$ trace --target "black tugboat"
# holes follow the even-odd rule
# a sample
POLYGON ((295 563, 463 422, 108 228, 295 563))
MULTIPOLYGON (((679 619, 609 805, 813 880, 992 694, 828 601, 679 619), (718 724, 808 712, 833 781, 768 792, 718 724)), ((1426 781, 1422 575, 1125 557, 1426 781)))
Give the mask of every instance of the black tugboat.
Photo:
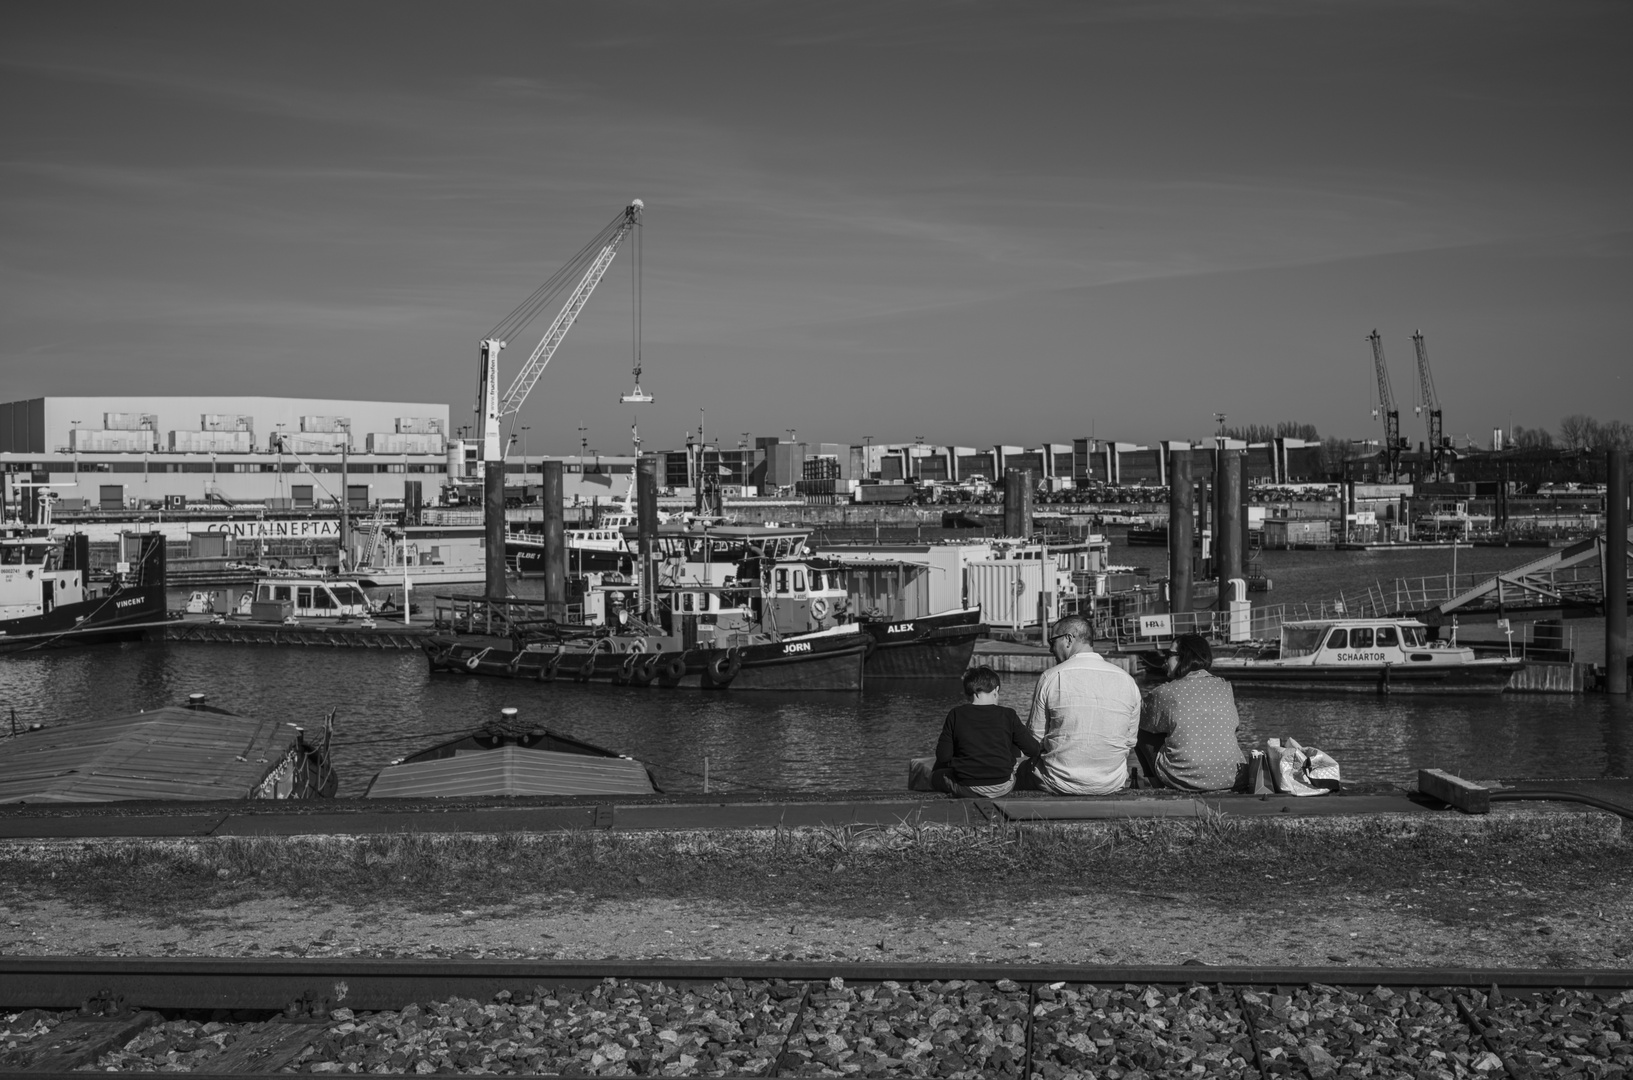
POLYGON ((166 619, 164 535, 157 533, 137 535, 137 558, 108 580, 95 582, 91 577, 88 538, 82 534, 52 536, 40 526, 11 526, 0 530, 0 653, 135 638, 142 636, 142 626, 166 619))

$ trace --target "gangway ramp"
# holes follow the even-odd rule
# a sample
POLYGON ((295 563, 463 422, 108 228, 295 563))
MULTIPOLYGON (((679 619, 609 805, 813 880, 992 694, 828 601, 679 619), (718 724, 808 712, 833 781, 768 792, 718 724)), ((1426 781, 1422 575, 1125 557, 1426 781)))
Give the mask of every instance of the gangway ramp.
MULTIPOLYGON (((1430 625, 1440 625, 1450 617, 1483 614, 1496 616, 1510 612, 1534 612, 1598 606, 1605 594, 1606 537, 1594 536, 1527 562, 1511 570, 1498 574, 1419 612, 1417 616, 1430 625), (1592 575, 1572 574, 1562 581, 1559 571, 1568 571, 1598 561, 1600 569, 1597 579, 1592 575)), ((1629 528, 1623 544, 1623 558, 1633 555, 1633 528, 1629 528)))

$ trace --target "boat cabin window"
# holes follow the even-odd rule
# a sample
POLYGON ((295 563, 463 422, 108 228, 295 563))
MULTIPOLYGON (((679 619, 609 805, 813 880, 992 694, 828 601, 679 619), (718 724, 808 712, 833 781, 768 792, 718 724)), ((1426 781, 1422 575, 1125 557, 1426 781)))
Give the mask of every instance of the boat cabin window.
POLYGON ((682 594, 682 610, 686 612, 690 612, 694 610, 693 594, 682 594))
POLYGON ((260 585, 257 591, 257 599, 261 601, 271 601, 271 586, 267 585, 260 585))
POLYGON ((1376 636, 1376 643, 1378 647, 1398 647, 1399 643, 1396 628, 1392 626, 1377 627, 1376 636))
POLYGON ((24 549, 21 545, 5 545, 0 547, 0 565, 21 565, 23 561, 24 549))
POLYGON ((313 608, 320 610, 333 609, 336 605, 334 599, 328 590, 320 587, 313 590, 313 608))
POLYGON ((805 576, 803 571, 797 570, 793 571, 794 587, 795 592, 801 592, 805 591, 805 576))
POLYGON ((780 569, 776 571, 776 591, 779 593, 786 593, 789 591, 788 584, 788 571, 784 569, 780 569))
POLYGON ((1282 631, 1282 643, 1281 656, 1292 657, 1310 655, 1320 648, 1324 628, 1318 626, 1283 626, 1282 631))
POLYGON ((1374 647, 1373 634, 1373 629, 1369 627, 1358 627, 1351 630, 1351 649, 1369 649, 1374 647))
POLYGON ((1405 647, 1416 648, 1424 647, 1425 641, 1424 628, 1417 626, 1400 626, 1400 630, 1405 647))
POLYGON ((1348 630, 1341 628, 1332 631, 1327 643, 1328 649, 1342 649, 1348 647, 1348 630))

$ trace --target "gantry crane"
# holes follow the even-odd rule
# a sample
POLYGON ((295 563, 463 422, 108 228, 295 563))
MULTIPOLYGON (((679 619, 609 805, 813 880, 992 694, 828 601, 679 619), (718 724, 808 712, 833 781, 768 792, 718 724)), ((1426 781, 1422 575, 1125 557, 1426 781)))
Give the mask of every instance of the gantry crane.
POLYGON ((1368 338, 1372 348, 1378 389, 1378 403, 1373 409, 1373 418, 1377 419, 1382 416, 1384 424, 1384 439, 1380 461, 1380 474, 1386 467, 1390 483, 1398 480, 1402 442, 1399 432, 1399 411, 1395 404, 1380 336, 1375 328, 1368 338))
POLYGON ((1442 412, 1433 380, 1423 335, 1420 331, 1413 334, 1419 382, 1418 402, 1414 407, 1415 414, 1425 416, 1428 450, 1430 457, 1430 479, 1440 480, 1444 446, 1442 412))

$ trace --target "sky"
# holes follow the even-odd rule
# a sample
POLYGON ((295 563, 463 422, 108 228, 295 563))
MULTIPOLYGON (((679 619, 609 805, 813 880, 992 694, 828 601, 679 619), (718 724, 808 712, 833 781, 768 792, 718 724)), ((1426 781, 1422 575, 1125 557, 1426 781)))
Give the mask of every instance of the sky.
MULTIPOLYGON (((1299 421, 1344 438, 1378 435, 1369 331, 1380 331, 1404 434, 1422 439, 1411 334, 1424 333, 1447 432, 1485 445, 1494 426, 1555 427, 1567 413, 1633 421, 1633 5, 1617 2, 1254 2, 657 2, 148 4, 14 1, 0 43, 0 400, 71 394, 252 394, 449 402, 456 426, 471 416, 480 338, 638 197, 642 200, 640 353, 652 405, 620 405, 635 354, 631 247, 623 250, 519 413, 529 452, 626 451, 635 420, 648 449, 674 448, 702 421, 711 440, 774 435, 805 441, 1031 445, 1089 435, 1136 442, 1209 436, 1216 425, 1299 421)), ((500 356, 507 384, 548 324, 541 317, 500 356)))

